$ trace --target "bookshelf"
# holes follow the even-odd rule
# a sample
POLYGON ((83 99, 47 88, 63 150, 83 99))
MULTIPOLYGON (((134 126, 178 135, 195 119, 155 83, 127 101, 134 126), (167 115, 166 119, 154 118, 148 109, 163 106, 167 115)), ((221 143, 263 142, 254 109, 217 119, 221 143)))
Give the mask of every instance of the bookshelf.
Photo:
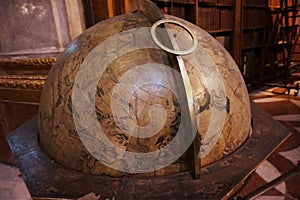
MULTIPOLYGON (((268 41, 270 37, 270 33, 272 28, 272 16, 268 4, 268 0, 152 0, 164 13, 176 16, 184 19, 199 26, 208 32, 220 42, 230 53, 237 63, 246 80, 255 81, 260 81, 256 78, 260 76, 265 65, 274 62, 272 59, 266 61, 264 57, 269 54, 268 50, 272 49, 268 45, 268 41)), ((130 4, 130 0, 106 0, 103 2, 112 2, 113 7, 108 9, 108 11, 102 11, 98 10, 98 16, 100 12, 108 18, 110 13, 114 13, 116 15, 126 11, 126 5, 130 4)), ((101 1, 103 5, 107 7, 109 4, 104 5, 102 0, 86 0, 96 5, 101 1)), ((268 56, 268 58, 272 58, 272 56, 268 56)))

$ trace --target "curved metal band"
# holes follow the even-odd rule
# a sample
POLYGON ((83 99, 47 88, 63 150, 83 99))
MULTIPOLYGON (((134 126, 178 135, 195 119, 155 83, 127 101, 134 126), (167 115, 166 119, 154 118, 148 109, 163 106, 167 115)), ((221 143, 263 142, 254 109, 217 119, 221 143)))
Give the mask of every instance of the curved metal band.
MULTIPOLYGON (((198 44, 197 40, 195 36, 192 31, 183 24, 177 21, 169 19, 165 19, 164 14, 149 0, 133 0, 132 5, 130 10, 133 11, 138 10, 143 11, 149 20, 153 22, 156 21, 153 25, 150 30, 153 41, 161 48, 171 54, 175 55, 177 62, 177 64, 180 69, 182 80, 177 80, 179 92, 184 96, 188 103, 183 109, 187 109, 190 115, 189 123, 190 133, 195 126, 196 122, 195 112, 193 102, 193 93, 189 78, 181 55, 186 55, 192 52, 197 48, 198 44), (156 31, 157 27, 164 23, 171 23, 179 26, 186 30, 189 33, 193 40, 192 48, 181 52, 177 43, 174 38, 169 35, 167 29, 161 33, 162 38, 166 40, 165 42, 175 49, 170 49, 160 43, 156 35, 156 31)), ((195 167, 194 178, 198 179, 200 175, 201 161, 199 156, 200 146, 200 140, 198 140, 198 137, 195 137, 193 142, 194 156, 194 163, 195 167)))
MULTIPOLYGON (((197 40, 195 36, 192 31, 180 22, 174 20, 168 19, 162 19, 153 24, 151 28, 151 36, 154 42, 161 48, 167 52, 175 55, 179 69, 180 69, 182 80, 177 80, 179 84, 177 85, 178 89, 181 94, 183 98, 187 100, 187 104, 181 109, 187 110, 190 116, 188 122, 187 132, 192 133, 197 130, 197 121, 194 106, 193 93, 190 80, 188 75, 182 55, 186 55, 192 53, 197 48, 198 44, 197 40), (168 48, 160 43, 156 35, 156 31, 157 27, 164 23, 171 23, 179 26, 186 30, 189 33, 193 40, 193 44, 191 48, 187 50, 180 51, 179 46, 175 38, 170 36, 170 34, 166 28, 160 35, 164 42, 165 42, 175 49, 168 48)), ((195 164, 194 178, 196 179, 200 178, 201 160, 199 156, 201 141, 200 143, 201 138, 195 137, 193 142, 194 156, 194 166, 195 164)))
POLYGON ((151 34, 152 38, 156 45, 157 45, 162 49, 170 53, 177 55, 186 55, 192 53, 197 47, 197 40, 195 36, 191 30, 183 24, 180 22, 174 20, 168 19, 161 19, 154 23, 152 27, 151 28, 151 34), (166 23, 171 23, 179 26, 186 30, 192 38, 193 42, 193 44, 191 48, 187 50, 182 50, 182 51, 175 49, 171 49, 162 44, 158 39, 156 35, 156 30, 158 26, 166 23))

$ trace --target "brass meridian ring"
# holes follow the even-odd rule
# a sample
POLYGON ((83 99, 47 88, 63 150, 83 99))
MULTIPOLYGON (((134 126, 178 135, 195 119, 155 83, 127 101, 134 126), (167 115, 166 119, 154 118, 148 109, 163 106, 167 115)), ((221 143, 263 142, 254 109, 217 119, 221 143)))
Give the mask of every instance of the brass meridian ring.
POLYGON ((157 21, 156 21, 151 28, 151 34, 152 38, 156 45, 157 45, 162 49, 170 53, 177 55, 186 55, 192 53, 197 47, 197 40, 195 36, 191 30, 182 23, 175 20, 167 19, 162 19, 157 21), (156 30, 158 26, 166 23, 171 23, 179 26, 186 30, 192 38, 193 42, 193 44, 191 48, 189 49, 180 51, 179 49, 171 49, 162 44, 158 39, 156 35, 156 30))

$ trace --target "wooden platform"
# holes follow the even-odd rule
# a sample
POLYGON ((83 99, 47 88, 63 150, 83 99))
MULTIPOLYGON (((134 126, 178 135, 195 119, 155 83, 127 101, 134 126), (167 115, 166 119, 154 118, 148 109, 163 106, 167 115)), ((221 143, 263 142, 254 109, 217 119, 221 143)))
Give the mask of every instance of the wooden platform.
POLYGON ((259 165, 264 160, 284 141, 285 141, 291 133, 269 115, 253 103, 251 102, 253 126, 253 132, 250 138, 235 152, 223 159, 202 169, 200 179, 194 180, 189 173, 183 173, 174 175, 149 178, 115 178, 104 176, 94 176, 67 169, 56 163, 52 160, 40 149, 37 138, 38 132, 37 118, 32 119, 8 135, 9 142, 21 172, 33 199, 51 199, 60 198, 75 199, 92 192, 102 195, 100 199, 202 199, 227 199, 233 195, 241 187, 248 177, 259 165))

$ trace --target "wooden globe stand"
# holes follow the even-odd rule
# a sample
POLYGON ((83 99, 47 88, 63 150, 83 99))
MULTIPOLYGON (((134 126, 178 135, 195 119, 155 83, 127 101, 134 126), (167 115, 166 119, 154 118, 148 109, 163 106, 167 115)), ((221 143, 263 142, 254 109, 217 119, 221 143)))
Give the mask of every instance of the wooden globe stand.
POLYGON ((130 177, 116 178, 98 175, 92 175, 68 169, 58 164, 46 155, 39 146, 38 141, 38 125, 37 118, 32 119, 8 135, 9 143, 25 182, 33 199, 57 199, 61 198, 70 199, 76 199, 92 192, 100 195, 102 199, 182 199, 186 198, 191 199, 227 199, 233 196, 243 185, 251 173, 281 144, 288 138, 290 132, 260 108, 252 102, 251 105, 253 127, 253 133, 241 147, 227 157, 205 167, 201 168, 201 174, 200 179, 195 180, 191 174, 187 172, 173 175, 156 177, 142 178, 134 178, 130 177))

